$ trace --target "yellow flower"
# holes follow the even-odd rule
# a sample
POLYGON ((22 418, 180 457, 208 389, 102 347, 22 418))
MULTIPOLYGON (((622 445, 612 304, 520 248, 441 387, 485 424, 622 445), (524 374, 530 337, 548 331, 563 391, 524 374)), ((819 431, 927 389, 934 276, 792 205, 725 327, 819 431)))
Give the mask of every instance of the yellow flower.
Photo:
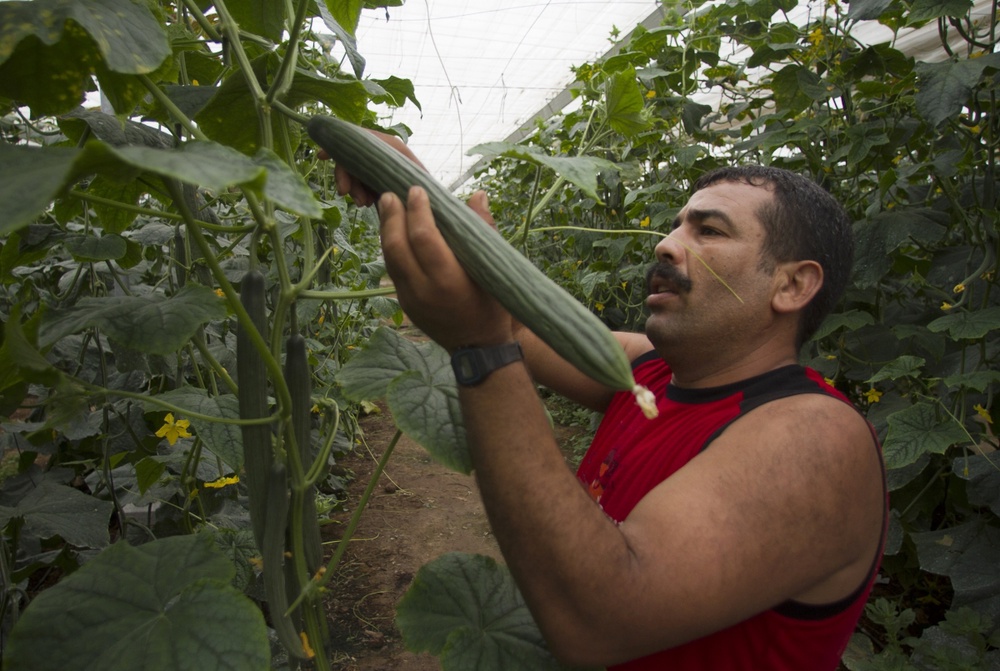
POLYGON ((225 298, 225 294, 224 292, 221 288, 217 288, 216 290, 215 288, 215 294, 221 298, 225 298))
POLYGON ((603 311, 605 307, 603 303, 599 302, 597 302, 596 304, 595 302, 595 307, 599 312, 603 312, 603 311))
POLYGON ((984 419, 987 423, 992 424, 993 422, 992 418, 988 410, 980 404, 976 404, 974 408, 979 416, 984 419))
POLYGON ((648 228, 650 225, 651 221, 649 216, 644 217, 639 223, 640 228, 648 228))
POLYGON ((166 438, 171 446, 175 444, 179 438, 187 438, 192 436, 187 430, 191 423, 187 420, 175 420, 172 413, 168 413, 164 418, 164 425, 156 432, 156 436, 162 438, 166 438))
POLYGON ((304 653, 308 659, 312 659, 315 657, 315 653, 309 644, 308 636, 305 631, 300 632, 300 637, 304 653))
POLYGON ((829 354, 824 357, 827 361, 832 361, 837 359, 837 355, 829 354))
POLYGON ((248 559, 248 562, 253 566, 255 570, 259 571, 263 571, 263 560, 260 556, 255 556, 248 559))
POLYGON ((824 377, 824 380, 829 386, 834 387, 835 385, 835 380, 831 378, 828 377, 824 377))
POLYGON ((651 88, 648 92, 647 90, 646 97, 647 99, 651 99, 655 97, 656 95, 656 91, 652 89, 651 88))
POLYGON ((946 301, 941 304, 940 309, 943 311, 948 311, 952 309, 953 305, 946 301))
POLYGON ((822 27, 818 27, 809 33, 808 38, 810 43, 816 46, 820 45, 824 40, 824 35, 822 27))
POLYGON ((953 293, 958 294, 964 292, 966 288, 964 284, 960 283, 953 288, 953 293))
POLYGON ((878 403, 883 395, 883 393, 871 387, 865 394, 866 400, 870 403, 878 403))
POLYGON ((222 488, 229 485, 238 483, 240 478, 236 475, 228 477, 222 477, 210 482, 205 482, 203 486, 207 488, 222 488))

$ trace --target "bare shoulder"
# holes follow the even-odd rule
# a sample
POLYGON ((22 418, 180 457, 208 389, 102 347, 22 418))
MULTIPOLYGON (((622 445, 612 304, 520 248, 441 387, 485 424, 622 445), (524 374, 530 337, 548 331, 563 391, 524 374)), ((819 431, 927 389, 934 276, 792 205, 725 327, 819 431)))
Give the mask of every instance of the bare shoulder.
POLYGON ((788 475, 792 491, 801 486, 811 492, 812 497, 827 495, 837 500, 849 499, 852 491, 861 488, 881 490, 882 468, 875 438, 869 424, 854 407, 836 398, 822 394, 800 394, 771 401, 739 418, 714 441, 707 452, 725 453, 727 459, 736 459, 748 466, 754 464, 775 476, 788 475))
MULTIPOLYGON (((685 563, 676 569, 687 577, 689 586, 703 596, 709 593, 728 606, 702 613, 704 631, 733 622, 789 599, 818 604, 832 603, 852 593, 864 580, 879 549, 884 511, 883 478, 879 452, 866 420, 851 406, 822 394, 803 394, 771 401, 736 419, 694 459, 654 489, 636 507, 622 527, 637 553, 655 558, 649 565, 676 560, 684 551, 685 563), (664 539, 662 529, 672 529, 664 539)), ((643 588, 667 593, 675 587, 647 584, 643 588)))

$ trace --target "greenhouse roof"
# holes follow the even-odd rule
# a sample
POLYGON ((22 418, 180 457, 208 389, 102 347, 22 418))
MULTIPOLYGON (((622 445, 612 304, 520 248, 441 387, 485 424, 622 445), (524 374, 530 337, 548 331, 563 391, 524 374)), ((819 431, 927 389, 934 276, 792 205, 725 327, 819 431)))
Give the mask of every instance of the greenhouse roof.
MULTIPOLYGON (((402 6, 364 12, 356 33, 358 51, 366 60, 364 76, 374 78, 394 76, 412 80, 421 108, 409 103, 380 120, 385 126, 404 122, 413 132, 410 145, 434 177, 454 189, 470 177, 476 158, 466 153, 479 143, 519 138, 519 129, 532 126, 533 120, 557 112, 570 101, 567 88, 574 82, 572 67, 591 61, 613 49, 612 30, 622 39, 639 24, 658 26, 663 9, 656 0, 529 2, 490 0, 407 0, 402 6)), ((919 59, 932 59, 941 49, 933 26, 901 37, 895 46, 919 59)), ((890 40, 890 31, 873 20, 860 23, 853 34, 868 44, 890 40)), ((803 0, 788 18, 797 22, 807 23, 826 0, 803 0)), ((977 0, 975 5, 988 15, 990 0, 977 0)))

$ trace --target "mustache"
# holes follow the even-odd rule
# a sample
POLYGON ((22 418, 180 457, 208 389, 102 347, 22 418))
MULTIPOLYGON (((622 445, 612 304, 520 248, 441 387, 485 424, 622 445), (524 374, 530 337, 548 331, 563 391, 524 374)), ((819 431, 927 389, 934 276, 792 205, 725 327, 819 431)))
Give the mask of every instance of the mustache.
POLYGON ((651 282, 654 277, 663 280, 669 284, 671 288, 679 293, 686 293, 691 291, 692 283, 690 279, 682 274, 675 265, 659 262, 652 265, 647 272, 646 277, 646 283, 647 293, 651 293, 651 282))

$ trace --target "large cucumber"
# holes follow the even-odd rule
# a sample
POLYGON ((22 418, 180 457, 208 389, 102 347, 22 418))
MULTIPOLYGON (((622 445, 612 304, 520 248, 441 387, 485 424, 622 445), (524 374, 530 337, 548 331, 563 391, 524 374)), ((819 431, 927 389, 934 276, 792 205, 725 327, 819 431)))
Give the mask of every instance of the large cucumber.
POLYGON ((526 258, 505 241, 499 233, 435 180, 404 156, 360 127, 329 116, 316 115, 306 125, 309 135, 335 160, 370 188, 379 192, 392 191, 405 201, 411 186, 419 185, 427 191, 438 228, 463 267, 480 286, 492 295, 516 318, 568 361, 592 378, 615 389, 633 390, 648 415, 655 414, 655 404, 650 411, 642 402, 647 396, 636 386, 628 359, 610 330, 593 314, 567 292, 549 279, 526 258))
MULTIPOLYGON (((241 425, 243 443, 245 476, 249 495, 251 524, 258 547, 262 549, 267 505, 267 483, 272 461, 272 430, 270 425, 256 424, 252 425, 241 425)), ((238 323, 236 333, 236 349, 239 409, 241 419, 256 419, 268 416, 268 382, 264 360, 253 344, 245 328, 238 323)), ((266 341, 267 333, 265 294, 265 278, 259 270, 251 270, 244 275, 240 287, 241 302, 259 333, 266 341)))

